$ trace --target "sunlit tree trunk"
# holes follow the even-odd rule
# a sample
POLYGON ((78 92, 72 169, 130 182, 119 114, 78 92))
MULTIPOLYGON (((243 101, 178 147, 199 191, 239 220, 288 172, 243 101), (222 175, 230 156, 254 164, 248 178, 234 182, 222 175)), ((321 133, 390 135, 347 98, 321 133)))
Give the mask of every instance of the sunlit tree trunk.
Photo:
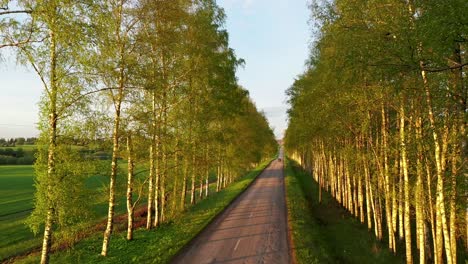
MULTIPOLYGON (((426 98, 426 101, 428 109, 428 114, 434 142, 434 154, 436 166, 437 183, 436 192, 436 234, 435 238, 437 247, 435 251, 439 263, 442 263, 442 254, 444 243, 444 236, 446 240, 445 243, 446 255, 448 256, 452 256, 449 236, 448 233, 447 222, 445 210, 444 183, 443 175, 444 171, 444 161, 442 155, 443 155, 438 132, 437 134, 435 119, 433 111, 431 94, 430 92, 429 85, 424 67, 424 64, 421 60, 420 64, 426 98)), ((452 258, 448 257, 447 260, 448 264, 452 264, 452 258)), ((445 145, 445 142, 441 143, 445 145)))
POLYGON ((360 218, 359 211, 359 195, 357 179, 358 170, 355 170, 356 175, 355 173, 353 176, 353 197, 354 205, 353 203, 354 210, 354 214, 356 218, 360 218))
POLYGON ((328 172, 329 172, 329 176, 331 179, 331 184, 332 188, 331 189, 332 195, 336 200, 337 198, 337 186, 336 173, 333 158, 333 156, 331 152, 328 152, 328 163, 329 167, 328 172))
POLYGON ((350 174, 349 166, 348 162, 346 158, 344 158, 345 175, 346 181, 347 199, 346 197, 347 207, 348 209, 351 214, 353 214, 354 210, 353 205, 353 199, 351 177, 352 177, 350 174))
MULTIPOLYGON (((382 220, 383 217, 382 212, 382 201, 381 197, 377 196, 377 205, 376 203, 377 211, 377 228, 378 232, 377 239, 381 241, 383 237, 382 220)), ((375 192, 378 193, 378 191, 375 192)))
POLYGON ((319 166, 320 162, 315 152, 313 152, 313 169, 312 167, 313 173, 313 177, 318 184, 318 200, 320 204, 322 199, 322 194, 321 177, 322 177, 321 174, 319 166))
MULTIPOLYGON (((160 186, 156 185, 156 188, 160 187, 160 210, 159 221, 157 224, 155 221, 155 227, 162 222, 165 222, 166 216, 166 178, 168 173, 167 166, 167 145, 170 143, 166 140, 167 136, 167 123, 168 101, 168 84, 167 55, 164 51, 161 56, 162 68, 162 96, 161 101, 162 107, 160 116, 161 121, 161 125, 159 133, 159 144, 160 146, 158 150, 159 156, 161 157, 159 175, 160 173, 160 186)), ((155 195, 157 202, 159 196, 155 195)))
POLYGON ((162 145, 161 162, 162 169, 161 170, 161 187, 160 185, 161 193, 161 197, 160 199, 161 203, 160 222, 165 222, 166 218, 166 187, 167 167, 166 144, 165 141, 162 145))
POLYGON ((48 124, 49 140, 47 164, 47 194, 48 205, 44 227, 44 233, 41 254, 41 264, 49 263, 49 255, 51 247, 54 209, 50 198, 53 178, 55 177, 55 152, 57 144, 57 94, 58 90, 57 83, 57 63, 56 38, 55 33, 51 28, 49 31, 50 49, 49 60, 50 64, 49 75, 50 73, 49 94, 49 115, 48 124))
POLYGON ((54 212, 53 208, 48 208, 45 224, 43 241, 41 255, 41 264, 44 263, 49 263, 49 256, 51 245, 52 230, 53 218, 53 214, 54 212))
POLYGON ((219 164, 217 166, 217 174, 216 179, 217 177, 216 187, 216 191, 218 192, 220 191, 221 181, 221 165, 219 161, 219 164))
MULTIPOLYGON (((453 152, 451 158, 451 191, 449 199, 450 214, 449 215, 449 227, 450 235, 449 233, 451 247, 452 259, 452 263, 457 263, 457 246, 456 239, 457 227, 456 223, 457 213, 457 207, 456 203, 457 197, 457 187, 458 165, 458 155, 457 151, 459 150, 458 146, 455 144, 453 152)), ((454 129, 454 136, 456 136, 456 129, 454 129)))
POLYGON ((223 160, 223 164, 222 177, 222 185, 221 185, 223 189, 226 187, 227 179, 227 175, 229 171, 229 169, 227 165, 225 160, 223 160))
POLYGON ((178 139, 176 139, 176 144, 174 156, 174 183, 171 196, 171 216, 173 219, 177 211, 177 196, 179 188, 179 179, 180 175, 178 151, 178 139))
POLYGON ((208 156, 209 150, 208 145, 206 145, 205 154, 205 159, 206 163, 205 170, 205 197, 208 197, 209 195, 209 175, 210 169, 208 160, 208 156))
POLYGON ((203 186, 204 188, 203 184, 204 180, 203 177, 199 177, 201 178, 198 180, 200 180, 199 195, 199 200, 203 199, 203 194, 204 190, 203 186))
POLYGON ((379 217, 378 209, 376 200, 374 198, 374 191, 372 185, 372 184, 370 181, 370 175, 369 170, 367 165, 365 169, 368 173, 368 177, 369 181, 368 186, 369 184, 369 194, 370 202, 373 214, 374 224, 374 232, 376 237, 380 240, 379 233, 378 229, 379 229, 378 225, 379 217))
POLYGON ((367 225, 369 230, 373 229, 372 228, 372 221, 373 205, 373 201, 371 200, 370 191, 370 181, 368 163, 366 158, 364 156, 363 166, 364 166, 365 186, 366 203, 367 219, 367 225))
POLYGON ((410 210, 410 190, 409 181, 408 164, 406 142, 406 133, 405 129, 406 117, 404 104, 406 103, 403 95, 400 104, 399 114, 400 120, 399 134, 400 138, 400 149, 404 182, 404 228, 406 251, 406 263, 413 263, 411 243, 411 233, 410 210))
POLYGON ((429 209, 429 215, 431 227, 431 234, 433 239, 434 259, 434 263, 439 263, 439 259, 437 253, 438 247, 436 237, 436 221, 434 213, 435 213, 435 207, 433 202, 432 187, 432 182, 431 184, 432 178, 431 170, 427 156, 425 159, 425 166, 427 181, 426 179, 427 187, 427 193, 429 209))
POLYGON ((113 228, 113 217, 115 213, 114 211, 115 203, 115 195, 116 179, 118 167, 117 160, 119 145, 119 136, 120 116, 120 108, 122 95, 120 91, 117 101, 121 101, 116 104, 116 112, 114 120, 113 145, 113 151, 112 160, 110 181, 109 190, 109 205, 107 222, 106 229, 104 235, 103 245, 101 255, 106 256, 107 254, 109 241, 113 228))
POLYGON ((182 189, 180 201, 180 206, 181 210, 184 210, 185 208, 185 204, 187 188, 188 169, 189 164, 188 163, 187 153, 184 156, 184 163, 183 174, 182 185, 182 189))
POLYGON ((342 193, 342 186, 343 176, 341 163, 341 159, 335 154, 336 166, 336 171, 337 187, 337 191, 336 200, 341 204, 343 204, 342 193))
POLYGON ((153 225, 154 199, 155 199, 154 194, 154 183, 156 176, 156 155, 157 141, 156 134, 157 129, 156 110, 157 112, 156 105, 156 90, 157 89, 153 88, 152 93, 152 108, 151 135, 150 152, 149 150, 150 170, 149 175, 148 192, 147 215, 147 219, 146 228, 151 229, 153 225))
MULTIPOLYGON (((117 34, 117 38, 120 43, 120 54, 119 61, 120 63, 118 87, 118 92, 117 96, 114 100, 115 109, 113 137, 112 136, 113 146, 111 164, 111 171, 109 189, 109 205, 107 221, 106 228, 104 235, 103 244, 101 254, 102 256, 106 256, 108 251, 108 247, 110 239, 111 234, 113 230, 113 222, 115 203, 115 196, 116 180, 118 168, 118 164, 117 162, 119 149, 120 129, 121 109, 121 105, 123 100, 125 79, 124 73, 125 69, 124 61, 125 45, 121 42, 119 33, 117 34)), ((119 10, 120 14, 119 20, 121 20, 122 10, 122 2, 119 10)))
MULTIPOLYGON (((444 176, 443 181, 444 181, 444 190, 446 189, 450 190, 449 186, 451 180, 449 176, 447 180, 445 179, 448 157, 447 159, 448 153, 449 135, 448 118, 444 118, 443 123, 443 129, 441 135, 441 156, 440 154, 442 172, 444 176), (445 185, 445 181, 448 181, 448 185, 445 185)), ((449 213, 447 217, 446 209, 445 194, 443 201, 441 205, 444 212, 443 215, 446 216, 442 218, 442 228, 444 239, 444 245, 446 253, 446 256, 449 256, 450 260, 447 260, 447 263, 454 263, 452 258, 453 254, 453 250, 451 246, 452 242, 451 243, 452 237, 450 236, 449 225, 449 219, 446 218, 450 216, 449 213)), ((445 109, 443 115, 448 116, 449 114, 447 109, 445 109)), ((449 197, 447 200, 447 205, 449 205, 450 199, 449 197)))
POLYGON ((383 165, 383 169, 384 181, 385 185, 384 187, 385 207, 387 224, 389 244, 389 248, 394 252, 396 251, 395 239, 394 237, 393 226, 392 219, 393 221, 392 210, 392 198, 390 184, 389 166, 388 153, 388 148, 387 117, 384 104, 382 102, 381 107, 381 123, 382 143, 383 165))
MULTIPOLYGON (((187 139, 190 145, 190 148, 188 152, 189 153, 185 153, 184 158, 184 164, 183 181, 182 186, 181 201, 181 210, 185 210, 186 199, 187 195, 187 184, 188 178, 190 171, 191 171, 189 167, 190 165, 189 158, 193 157, 195 149, 194 144, 195 146, 194 141, 192 137, 193 129, 192 123, 190 120, 189 124, 188 139, 187 139)), ((191 165, 194 166, 194 164, 191 165)))
MULTIPOLYGON (((399 188, 397 188, 398 192, 398 221, 399 227, 398 229, 399 239, 402 240, 404 239, 404 211, 403 207, 404 203, 404 187, 403 189, 404 183, 403 160, 403 156, 401 152, 401 148, 400 147, 399 160, 400 164, 399 169, 399 188)), ((400 119, 400 116, 398 116, 398 119, 400 119)))
POLYGON ((172 211, 173 219, 176 215, 181 209, 179 206, 181 198, 178 195, 180 194, 182 197, 182 191, 184 183, 182 178, 184 177, 183 160, 180 159, 184 156, 180 155, 184 153, 181 152, 180 143, 181 141, 177 135, 176 139, 175 148, 174 159, 175 169, 174 167, 175 173, 175 180, 172 197, 172 206, 173 210, 172 211))
POLYGON ((127 217, 128 221, 127 226, 127 240, 132 240, 133 238, 133 231, 134 209, 132 196, 133 194, 133 184, 134 170, 133 151, 132 140, 131 135, 128 135, 127 140, 127 150, 128 154, 127 159, 128 167, 127 190, 126 195, 127 201, 126 199, 127 205, 127 217))
MULTIPOLYGON (((465 155, 461 153, 466 144, 466 134, 465 136, 466 122, 465 116, 467 113, 466 100, 468 96, 464 87, 464 77, 463 68, 451 70, 451 79, 453 92, 459 94, 465 94, 465 98, 454 98, 456 103, 455 112, 455 120, 452 130, 451 140, 452 144, 451 159, 451 192, 449 200, 450 211, 449 220, 449 226, 451 242, 452 258, 453 263, 457 263, 457 241, 456 237, 457 231, 457 204, 456 204, 458 196, 457 189, 457 178, 459 175, 459 171, 465 171, 464 167, 466 163, 463 159, 465 159, 465 155)), ((453 54, 453 61, 458 65, 462 65, 462 47, 460 43, 456 43, 453 54)), ((450 59, 448 64, 453 64, 450 59)), ((466 239, 468 240, 468 235, 466 239)))
MULTIPOLYGON (((395 234, 397 233, 398 211, 397 193, 396 184, 397 186, 396 177, 398 175, 399 175, 399 156, 398 152, 395 156, 394 161, 393 172, 392 183, 393 181, 392 188, 392 228, 394 235, 394 239, 395 243, 394 243, 396 246, 396 241, 395 234)), ((397 248, 395 246, 395 252, 397 248)))
POLYGON ((161 145, 160 138, 161 140, 160 134, 160 130, 158 127, 158 132, 155 151, 155 173, 154 194, 154 216, 153 227, 158 227, 160 223, 160 217, 161 219, 160 210, 161 212, 160 203, 161 205, 160 200, 161 172, 160 151, 160 143, 161 145))
POLYGON ((220 190, 221 184, 221 180, 222 162, 221 145, 220 143, 218 146, 217 152, 217 156, 216 179, 217 180, 216 185, 216 192, 219 192, 220 190))
POLYGON ((196 169, 195 159, 195 155, 193 152, 192 161, 192 166, 194 166, 194 169, 192 169, 191 174, 191 191, 190 202, 192 205, 195 204, 196 200, 195 202, 196 177, 196 172, 195 167, 196 169))
POLYGON ((419 259, 421 264, 425 263, 425 239, 426 235, 425 224, 424 210, 423 209, 426 205, 425 201, 423 183, 423 161, 422 138, 422 118, 418 115, 416 118, 415 127, 416 143, 417 147, 416 172, 417 177, 416 184, 415 195, 416 215, 417 243, 419 251, 419 259))
POLYGON ((363 171, 359 170, 360 175, 358 178, 358 187, 359 211, 359 218, 361 223, 363 224, 365 223, 365 219, 364 202, 364 198, 362 182, 363 181, 362 176, 362 172, 363 171))

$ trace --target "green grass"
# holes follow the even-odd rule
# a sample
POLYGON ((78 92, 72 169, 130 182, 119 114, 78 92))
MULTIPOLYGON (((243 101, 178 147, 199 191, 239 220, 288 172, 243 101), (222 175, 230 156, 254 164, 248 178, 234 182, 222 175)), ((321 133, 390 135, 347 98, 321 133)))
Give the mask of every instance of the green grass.
POLYGON ((34 189, 33 185, 34 183, 32 176, 33 174, 33 169, 31 165, 7 165, 5 166, 0 166, 0 217, 5 215, 32 208, 32 201, 34 189))
MULTIPOLYGON (((246 189, 255 178, 270 162, 265 162, 257 168, 235 182, 225 189, 217 193, 213 193, 207 198, 187 209, 187 211, 180 215, 174 220, 161 226, 155 230, 149 231, 142 229, 136 230, 134 234, 135 239, 132 241, 125 240, 126 232, 114 233, 111 239, 108 257, 102 257, 99 255, 102 243, 102 233, 100 232, 77 243, 73 248, 63 251, 58 251, 51 255, 50 263, 167 263, 171 258, 212 221, 214 217, 218 214, 238 196, 242 191, 246 189)), ((39 256, 35 255, 18 260, 18 263, 37 263, 39 260, 39 256)))
POLYGON ((30 214, 33 204, 34 191, 33 168, 31 165, 8 165, 4 166, 0 166, 0 260, 4 259, 14 254, 25 252, 39 245, 40 241, 37 237, 36 239, 33 234, 24 223, 26 217, 30 214))
POLYGON ((317 263, 404 263, 404 257, 399 255, 395 256, 389 251, 384 243, 378 241, 368 229, 345 210, 326 192, 322 192, 322 203, 318 203, 318 186, 314 180, 294 163, 288 160, 286 171, 286 181, 288 213, 291 225, 296 257, 298 262, 306 264, 317 263))

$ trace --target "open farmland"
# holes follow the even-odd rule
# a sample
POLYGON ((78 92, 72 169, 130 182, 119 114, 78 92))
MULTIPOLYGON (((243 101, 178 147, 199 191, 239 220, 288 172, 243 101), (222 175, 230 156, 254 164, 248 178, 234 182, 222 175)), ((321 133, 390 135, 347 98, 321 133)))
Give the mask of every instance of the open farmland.
POLYGON ((41 238, 34 238, 33 234, 24 223, 25 220, 32 210, 34 193, 33 166, 29 165, 18 165, 14 166, 0 166, 0 259, 3 259, 13 254, 25 251, 39 245, 41 238))
MULTIPOLYGON (((0 166, 0 260, 23 253, 27 252, 34 248, 39 248, 41 241, 41 233, 36 237, 24 222, 33 210, 34 190, 34 170, 32 165, 9 165, 7 166, 0 166)), ((87 184, 90 190, 94 190, 94 194, 105 192, 104 188, 107 178, 100 176, 93 176, 88 179, 87 184)), ((124 191, 123 184, 125 179, 122 176, 119 184, 116 209, 117 213, 121 213, 125 212, 124 191)), ((98 221, 102 220, 105 216, 107 211, 106 202, 103 198, 102 200, 97 200, 94 209, 98 221)))

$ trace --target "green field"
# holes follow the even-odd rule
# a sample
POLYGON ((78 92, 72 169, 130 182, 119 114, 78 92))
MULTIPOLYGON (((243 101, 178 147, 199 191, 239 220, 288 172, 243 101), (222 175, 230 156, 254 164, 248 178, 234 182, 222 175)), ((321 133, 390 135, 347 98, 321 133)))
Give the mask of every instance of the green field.
POLYGON ((33 169, 31 165, 14 165, 10 166, 0 166, 0 216, 2 220, 8 215, 27 210, 32 208, 33 190, 34 192, 33 181, 33 169))
POLYGON ((33 167, 30 165, 16 165, 12 166, 0 166, 0 260, 8 257, 14 254, 27 251, 40 244, 40 239, 34 238, 33 234, 24 223, 26 217, 30 214, 33 207, 34 186, 33 173, 33 167))
POLYGON ((36 149, 37 149, 37 145, 31 145, 27 144, 29 145, 16 145, 15 147, 11 147, 16 150, 19 148, 21 148, 25 151, 32 151, 36 149))
MULTIPOLYGON (((33 208, 34 190, 33 165, 5 165, 0 167, 0 261, 13 256, 27 252, 34 248, 40 247, 41 239, 41 233, 36 238, 34 235, 24 223, 24 222, 31 212, 33 208)), ((118 177, 119 187, 117 190, 117 197, 116 212, 121 213, 125 212, 124 184, 126 179, 118 177)), ((99 176, 93 176, 88 179, 87 187, 98 192, 103 190, 107 183, 107 177, 99 176)), ((106 195, 104 194, 101 200, 96 201, 95 210, 97 222, 104 218, 107 212, 106 195)))

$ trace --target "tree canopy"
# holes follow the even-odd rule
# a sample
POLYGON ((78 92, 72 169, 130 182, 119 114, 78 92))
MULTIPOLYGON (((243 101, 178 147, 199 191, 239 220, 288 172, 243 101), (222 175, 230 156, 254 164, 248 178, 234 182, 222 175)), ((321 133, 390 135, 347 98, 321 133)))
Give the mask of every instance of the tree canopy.
POLYGON ((87 194, 85 185, 87 177, 99 173, 109 176, 110 183, 106 188, 109 204, 108 218, 101 255, 107 255, 113 227, 115 200, 123 186, 127 185, 127 201, 129 217, 128 239, 132 239, 132 211, 144 194, 148 196, 148 230, 170 220, 187 207, 186 194, 190 194, 190 203, 196 203, 198 199, 195 195, 198 188, 200 198, 209 195, 209 184, 216 184, 219 191, 261 161, 272 157, 276 150, 276 141, 263 113, 259 112, 246 91, 237 84, 236 70, 243 62, 229 45, 229 37, 225 27, 225 13, 213 0, 167 0, 159 1, 137 0, 75 1, 56 0, 38 1, 0 1, 0 48, 14 48, 18 56, 18 61, 33 68, 43 84, 43 95, 40 105, 40 146, 35 167, 37 189, 34 211, 28 222, 36 232, 44 232, 42 263, 47 263, 53 241, 80 229, 80 224, 95 216, 89 214, 95 196, 87 194), (140 191, 135 201, 132 194, 137 185, 140 191), (88 153, 103 153, 103 160, 88 153), (127 181, 122 180, 126 168, 127 181), (127 166, 122 165, 122 160, 128 160, 127 166))
POLYGON ((377 237, 388 241, 390 249, 396 253, 400 241, 404 241, 407 264, 419 258, 420 262, 459 263, 464 256, 460 241, 467 241, 466 159, 467 149, 466 133, 467 109, 466 49, 468 33, 466 12, 468 3, 460 0, 438 1, 359 1, 337 0, 333 1, 313 1, 311 5, 312 17, 318 37, 311 50, 307 70, 299 76, 287 92, 289 123, 285 138, 286 150, 314 175, 315 179, 353 214, 375 231, 377 237))

